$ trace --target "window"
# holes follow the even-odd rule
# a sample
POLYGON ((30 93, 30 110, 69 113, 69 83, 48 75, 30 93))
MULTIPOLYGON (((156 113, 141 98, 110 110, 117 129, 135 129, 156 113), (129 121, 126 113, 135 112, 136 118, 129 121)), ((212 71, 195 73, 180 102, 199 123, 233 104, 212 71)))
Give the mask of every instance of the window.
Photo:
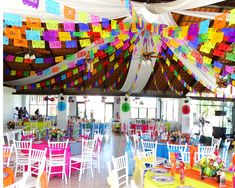
POLYGON ((178 99, 162 99, 162 118, 163 120, 172 121, 178 121, 178 99))
POLYGON ((156 106, 157 98, 145 97, 131 97, 130 101, 131 107, 131 117, 132 119, 141 118, 150 118, 148 119, 156 118, 156 106))

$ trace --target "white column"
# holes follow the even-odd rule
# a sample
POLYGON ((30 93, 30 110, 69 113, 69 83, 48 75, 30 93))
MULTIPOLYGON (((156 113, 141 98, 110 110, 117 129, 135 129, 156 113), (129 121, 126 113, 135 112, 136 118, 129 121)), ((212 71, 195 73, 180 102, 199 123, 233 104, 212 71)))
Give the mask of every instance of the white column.
POLYGON ((69 97, 62 95, 58 95, 57 113, 57 127, 61 129, 67 129, 68 115, 68 100, 67 98, 69 97))
POLYGON ((76 102, 76 96, 70 96, 68 101, 69 105, 69 114, 67 115, 72 116, 76 116, 76 104, 77 100, 76 102))

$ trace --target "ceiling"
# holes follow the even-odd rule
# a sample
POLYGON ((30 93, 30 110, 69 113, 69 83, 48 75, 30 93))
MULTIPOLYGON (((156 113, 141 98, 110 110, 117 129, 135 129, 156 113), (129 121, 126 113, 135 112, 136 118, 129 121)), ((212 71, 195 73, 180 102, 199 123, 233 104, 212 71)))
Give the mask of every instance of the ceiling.
MULTIPOLYGON (((56 79, 64 74, 68 75, 66 79, 53 83, 48 86, 45 84, 48 79, 44 80, 44 85, 36 89, 28 89, 18 88, 16 92, 18 94, 57 94, 62 92, 65 94, 73 95, 90 94, 113 95, 121 95, 125 94, 119 91, 125 82, 129 69, 128 65, 132 56, 132 50, 130 50, 128 56, 124 58, 125 51, 121 52, 118 56, 116 56, 114 61, 110 62, 101 68, 96 74, 92 75, 90 79, 80 82, 75 86, 71 86, 70 83, 83 77, 87 74, 87 70, 83 70, 74 75, 71 69, 66 70, 50 78, 49 80, 56 79), (118 69, 115 69, 108 79, 102 80, 104 75, 108 74, 114 66, 116 62, 120 61, 120 59, 124 61, 118 65, 118 69), (66 88, 63 86, 67 84, 66 88)), ((135 95, 146 95, 160 97, 179 97, 170 88, 166 80, 166 76, 175 89, 182 92, 184 96, 189 92, 177 78, 166 64, 164 59, 160 58, 161 65, 158 63, 155 64, 154 69, 146 85, 141 93, 135 95), (163 69, 166 74, 162 73, 161 69, 163 69)), ((3 68, 4 73, 3 77, 4 81, 14 80, 16 79, 25 78, 24 72, 31 71, 40 72, 56 64, 57 62, 38 64, 34 61, 31 63, 21 63, 9 61, 4 58, 3 68), (12 76, 9 72, 11 70, 16 70, 17 74, 12 76)), ((37 50, 36 57, 43 57, 43 58, 50 57, 64 56, 65 59, 68 54, 74 54, 82 49, 79 42, 81 38, 77 37, 77 48, 66 48, 64 43, 60 49, 51 49, 47 43, 44 49, 37 50), (38 53, 41 56, 37 56, 38 53)), ((199 92, 211 92, 199 82, 174 60, 172 56, 167 55, 168 59, 170 60, 171 64, 178 73, 187 84, 199 92)), ((198 8, 193 10, 205 12, 223 12, 229 10, 232 5, 232 0, 211 6, 198 8)), ((185 26, 193 23, 197 23, 206 19, 180 15, 181 14, 172 13, 175 22, 180 26, 185 26)), ((11 39, 8 45, 4 45, 3 48, 4 56, 9 55, 24 57, 24 54, 17 54, 25 48, 14 46, 13 42, 11 39)), ((215 56, 211 52, 208 57, 219 61, 226 65, 233 65, 235 63, 215 56)), ((94 69, 98 69, 99 65, 103 65, 110 57, 113 54, 108 54, 104 59, 99 58, 99 62, 94 64, 94 69)), ((149 3, 160 2, 170 2, 170 0, 159 1, 155 0, 135 0, 138 2, 145 2, 149 3)), ((59 24, 59 29, 63 30, 63 25, 59 24)), ((45 23, 41 23, 45 30, 46 30, 45 23)), ((163 51, 167 54, 167 48, 163 51)), ((122 19, 118 19, 117 22, 122 21, 122 19)), ((25 28, 25 21, 24 23, 23 31, 25 28)), ((92 40, 94 38, 88 37, 92 40)), ((201 48, 199 44, 198 49, 201 48)), ((78 29, 77 23, 76 28, 78 29)))

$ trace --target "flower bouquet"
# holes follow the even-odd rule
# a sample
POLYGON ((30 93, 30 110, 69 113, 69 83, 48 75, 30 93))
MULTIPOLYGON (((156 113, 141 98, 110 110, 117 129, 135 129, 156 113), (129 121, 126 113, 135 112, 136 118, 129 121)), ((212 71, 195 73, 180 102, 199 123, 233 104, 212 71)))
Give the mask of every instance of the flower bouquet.
POLYGON ((51 131, 51 138, 52 140, 55 139, 53 140, 57 139, 57 141, 58 141, 65 136, 65 130, 61 130, 60 128, 53 128, 51 131))
POLYGON ((219 184, 221 172, 224 171, 225 166, 223 161, 220 157, 215 155, 216 154, 213 154, 209 156, 201 159, 198 164, 201 169, 201 177, 202 181, 205 177, 216 177, 217 179, 217 181, 219 184))

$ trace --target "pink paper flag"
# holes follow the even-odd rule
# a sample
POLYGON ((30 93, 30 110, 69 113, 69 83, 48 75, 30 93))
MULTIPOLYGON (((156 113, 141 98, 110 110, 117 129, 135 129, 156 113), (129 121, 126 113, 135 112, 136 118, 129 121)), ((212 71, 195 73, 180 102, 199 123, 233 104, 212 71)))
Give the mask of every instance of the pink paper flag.
POLYGON ((86 51, 81 51, 76 54, 77 56, 77 58, 85 57, 87 53, 86 51))
POLYGON ((50 48, 61 48, 61 42, 59 41, 49 41, 49 44, 50 48))
POLYGON ((72 69, 70 68, 75 68, 76 64, 75 62, 70 62, 68 65, 69 68, 72 69))
POLYGON ((234 68, 235 67, 231 66, 226 65, 225 68, 226 72, 231 73, 233 73, 234 69, 234 68))
POLYGON ((91 21, 93 25, 98 25, 100 21, 100 17, 99 16, 91 15, 91 21))

